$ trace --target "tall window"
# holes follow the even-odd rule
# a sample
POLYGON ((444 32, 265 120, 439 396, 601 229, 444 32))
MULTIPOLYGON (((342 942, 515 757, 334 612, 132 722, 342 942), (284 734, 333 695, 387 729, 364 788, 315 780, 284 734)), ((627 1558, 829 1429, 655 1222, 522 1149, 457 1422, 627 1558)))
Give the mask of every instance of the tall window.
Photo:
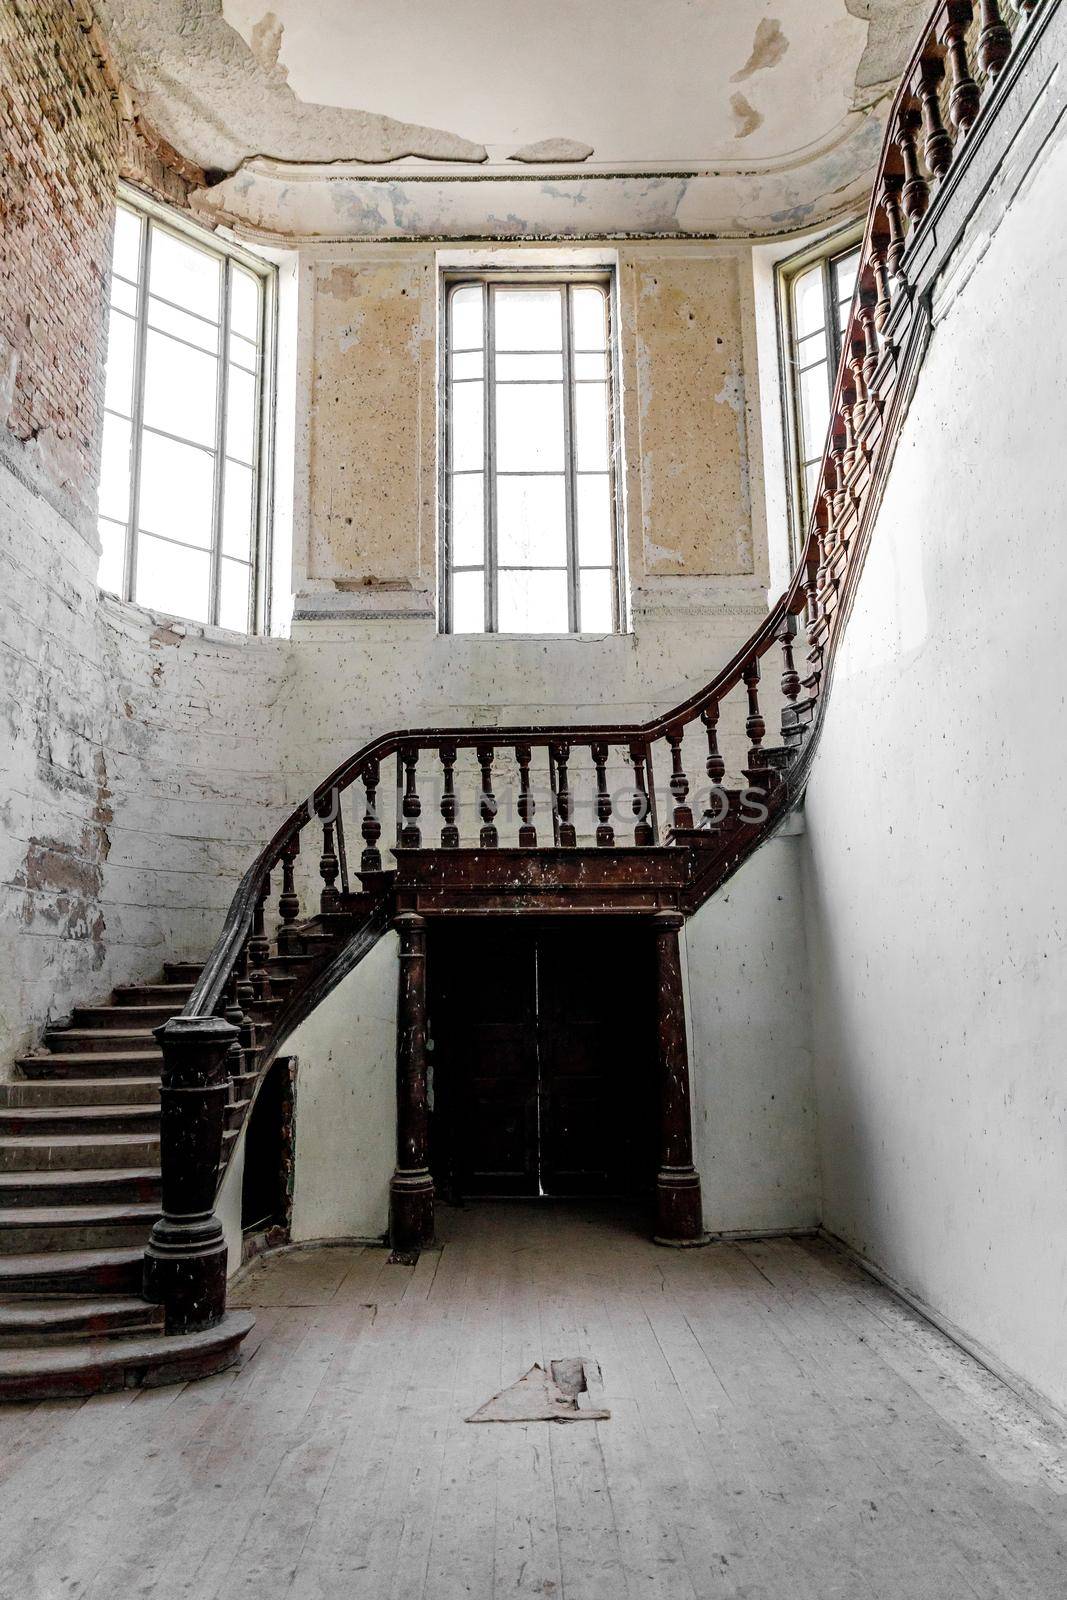
POLYGON ((799 529, 806 528, 828 431, 831 403, 841 351, 842 336, 849 316, 859 263, 860 245, 849 243, 791 269, 787 262, 784 280, 788 354, 792 383, 792 413, 795 471, 795 496, 799 529))
POLYGON ((460 633, 606 633, 621 626, 614 450, 611 303, 608 281, 529 281, 489 277, 447 285, 443 626, 460 633))
POLYGON ((261 512, 267 380, 264 364, 269 276, 258 264, 201 241, 122 201, 117 208, 111 282, 100 493, 101 586, 125 598, 181 617, 246 631, 265 624, 266 586, 258 581, 265 545, 261 512))

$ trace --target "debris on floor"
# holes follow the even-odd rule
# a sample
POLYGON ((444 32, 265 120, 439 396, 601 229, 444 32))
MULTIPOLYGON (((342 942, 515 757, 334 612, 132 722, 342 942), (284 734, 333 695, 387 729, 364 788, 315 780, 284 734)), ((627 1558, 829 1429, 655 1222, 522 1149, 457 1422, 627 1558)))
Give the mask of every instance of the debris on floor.
POLYGON ((514 1383, 494 1396, 465 1420, 473 1423, 504 1422, 608 1420, 611 1411, 593 1405, 592 1396, 601 1392, 602 1384, 599 1364, 589 1358, 569 1357, 552 1360, 548 1372, 537 1363, 514 1383))

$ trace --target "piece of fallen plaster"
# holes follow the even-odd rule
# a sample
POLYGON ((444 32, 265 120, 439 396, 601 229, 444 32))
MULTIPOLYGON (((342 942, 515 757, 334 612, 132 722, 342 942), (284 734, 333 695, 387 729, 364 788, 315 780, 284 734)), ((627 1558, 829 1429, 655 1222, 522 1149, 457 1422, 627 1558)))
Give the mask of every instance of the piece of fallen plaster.
POLYGON ((755 109, 743 94, 738 92, 731 96, 730 105, 735 122, 735 139, 747 138, 760 127, 764 119, 762 114, 755 109))
POLYGON ((494 1396, 465 1419, 469 1423, 555 1421, 564 1422, 584 1420, 593 1421, 609 1420, 611 1411, 589 1404, 585 1376, 586 1365, 579 1357, 552 1362, 552 1376, 537 1363, 514 1383, 494 1396))
POLYGON ((563 138, 548 138, 522 147, 511 154, 509 159, 520 162, 532 164, 566 162, 583 162, 593 155, 594 147, 579 141, 563 138))
POLYGON ((741 83, 759 71, 772 69, 781 61, 789 47, 789 41, 782 31, 779 20, 775 18, 762 18, 757 27, 751 52, 746 62, 729 80, 733 83, 741 83))

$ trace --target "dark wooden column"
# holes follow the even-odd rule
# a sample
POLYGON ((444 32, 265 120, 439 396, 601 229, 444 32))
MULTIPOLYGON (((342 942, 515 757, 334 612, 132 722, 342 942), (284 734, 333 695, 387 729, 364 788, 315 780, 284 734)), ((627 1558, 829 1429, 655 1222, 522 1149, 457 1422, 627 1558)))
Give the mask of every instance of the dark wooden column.
POLYGON ((654 1238, 657 1243, 674 1246, 692 1246, 705 1242, 700 1181, 693 1164, 689 1070, 678 934, 684 919, 679 912, 664 910, 651 919, 656 951, 657 1061, 660 1101, 659 1164, 656 1181, 656 1212, 654 1238))
POLYGON ((397 1030, 397 1163, 390 1187, 390 1241, 394 1250, 408 1251, 432 1245, 434 1236, 434 1187, 428 1166, 428 1137, 429 1133, 426 1050, 426 919, 413 912, 402 912, 392 923, 400 937, 397 1030))
POLYGON ((145 1256, 144 1291, 146 1299, 164 1306, 166 1332, 179 1333, 209 1328, 219 1322, 225 1311, 227 1255, 222 1226, 214 1212, 229 1082, 225 1069, 226 1055, 239 1036, 237 1027, 220 1017, 178 1017, 155 1031, 163 1052, 160 1131, 162 1215, 153 1228, 145 1256))

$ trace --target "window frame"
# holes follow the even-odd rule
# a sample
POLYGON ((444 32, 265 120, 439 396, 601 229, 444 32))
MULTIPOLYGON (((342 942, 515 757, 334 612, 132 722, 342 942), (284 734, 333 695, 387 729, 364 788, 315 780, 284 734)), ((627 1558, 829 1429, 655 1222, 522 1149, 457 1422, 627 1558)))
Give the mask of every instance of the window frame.
MULTIPOLYGON (((130 485, 123 559, 123 586, 118 598, 135 605, 140 533, 139 522, 147 337, 149 330, 149 282, 153 229, 167 233, 221 262, 218 367, 214 429, 210 449, 215 465, 212 494, 208 619, 182 619, 249 635, 269 633, 271 617, 271 574, 273 534, 273 497, 270 491, 274 464, 276 398, 277 270, 273 263, 204 229, 122 181, 118 184, 114 207, 134 213, 141 225, 137 284, 119 274, 122 282, 136 288, 130 423, 130 485), (231 289, 231 262, 253 275, 260 285, 254 426, 253 433, 249 608, 245 627, 238 630, 218 621, 221 583, 223 499, 231 289)), ((112 266, 108 266, 106 315, 110 317, 112 266)), ((102 515, 103 520, 122 526, 118 518, 102 515)), ((101 402, 101 424, 109 409, 101 402)), ((162 437, 172 437, 163 430, 152 429, 162 437)))
POLYGON ((789 518, 791 562, 797 561, 806 536, 811 507, 805 517, 803 426, 799 389, 802 370, 796 359, 797 344, 794 293, 796 282, 816 264, 822 267, 824 329, 827 334, 827 375, 829 399, 832 404, 842 346, 842 336, 838 324, 839 299, 834 295, 834 275, 839 261, 852 255, 863 242, 864 222, 858 220, 777 263, 775 271, 780 390, 783 402, 782 409, 789 518))
POLYGON ((611 266, 478 267, 461 265, 443 268, 439 274, 437 377, 438 411, 438 632, 453 635, 452 560, 452 442, 451 411, 452 297, 458 288, 484 285, 483 312, 484 391, 483 466, 485 490, 485 623, 484 630, 457 635, 466 638, 546 638, 605 637, 603 630, 579 630, 580 608, 576 492, 577 469, 574 448, 574 350, 569 288, 589 286, 600 288, 605 300, 609 502, 612 525, 610 559, 612 602, 611 635, 627 633, 629 620, 623 509, 622 430, 620 390, 619 329, 616 274, 611 266), (547 633, 503 631, 498 626, 497 595, 500 566, 496 548, 495 388, 495 349, 493 340, 492 289, 496 286, 562 289, 566 295, 563 347, 564 427, 564 464, 567 552, 568 629, 547 633))

